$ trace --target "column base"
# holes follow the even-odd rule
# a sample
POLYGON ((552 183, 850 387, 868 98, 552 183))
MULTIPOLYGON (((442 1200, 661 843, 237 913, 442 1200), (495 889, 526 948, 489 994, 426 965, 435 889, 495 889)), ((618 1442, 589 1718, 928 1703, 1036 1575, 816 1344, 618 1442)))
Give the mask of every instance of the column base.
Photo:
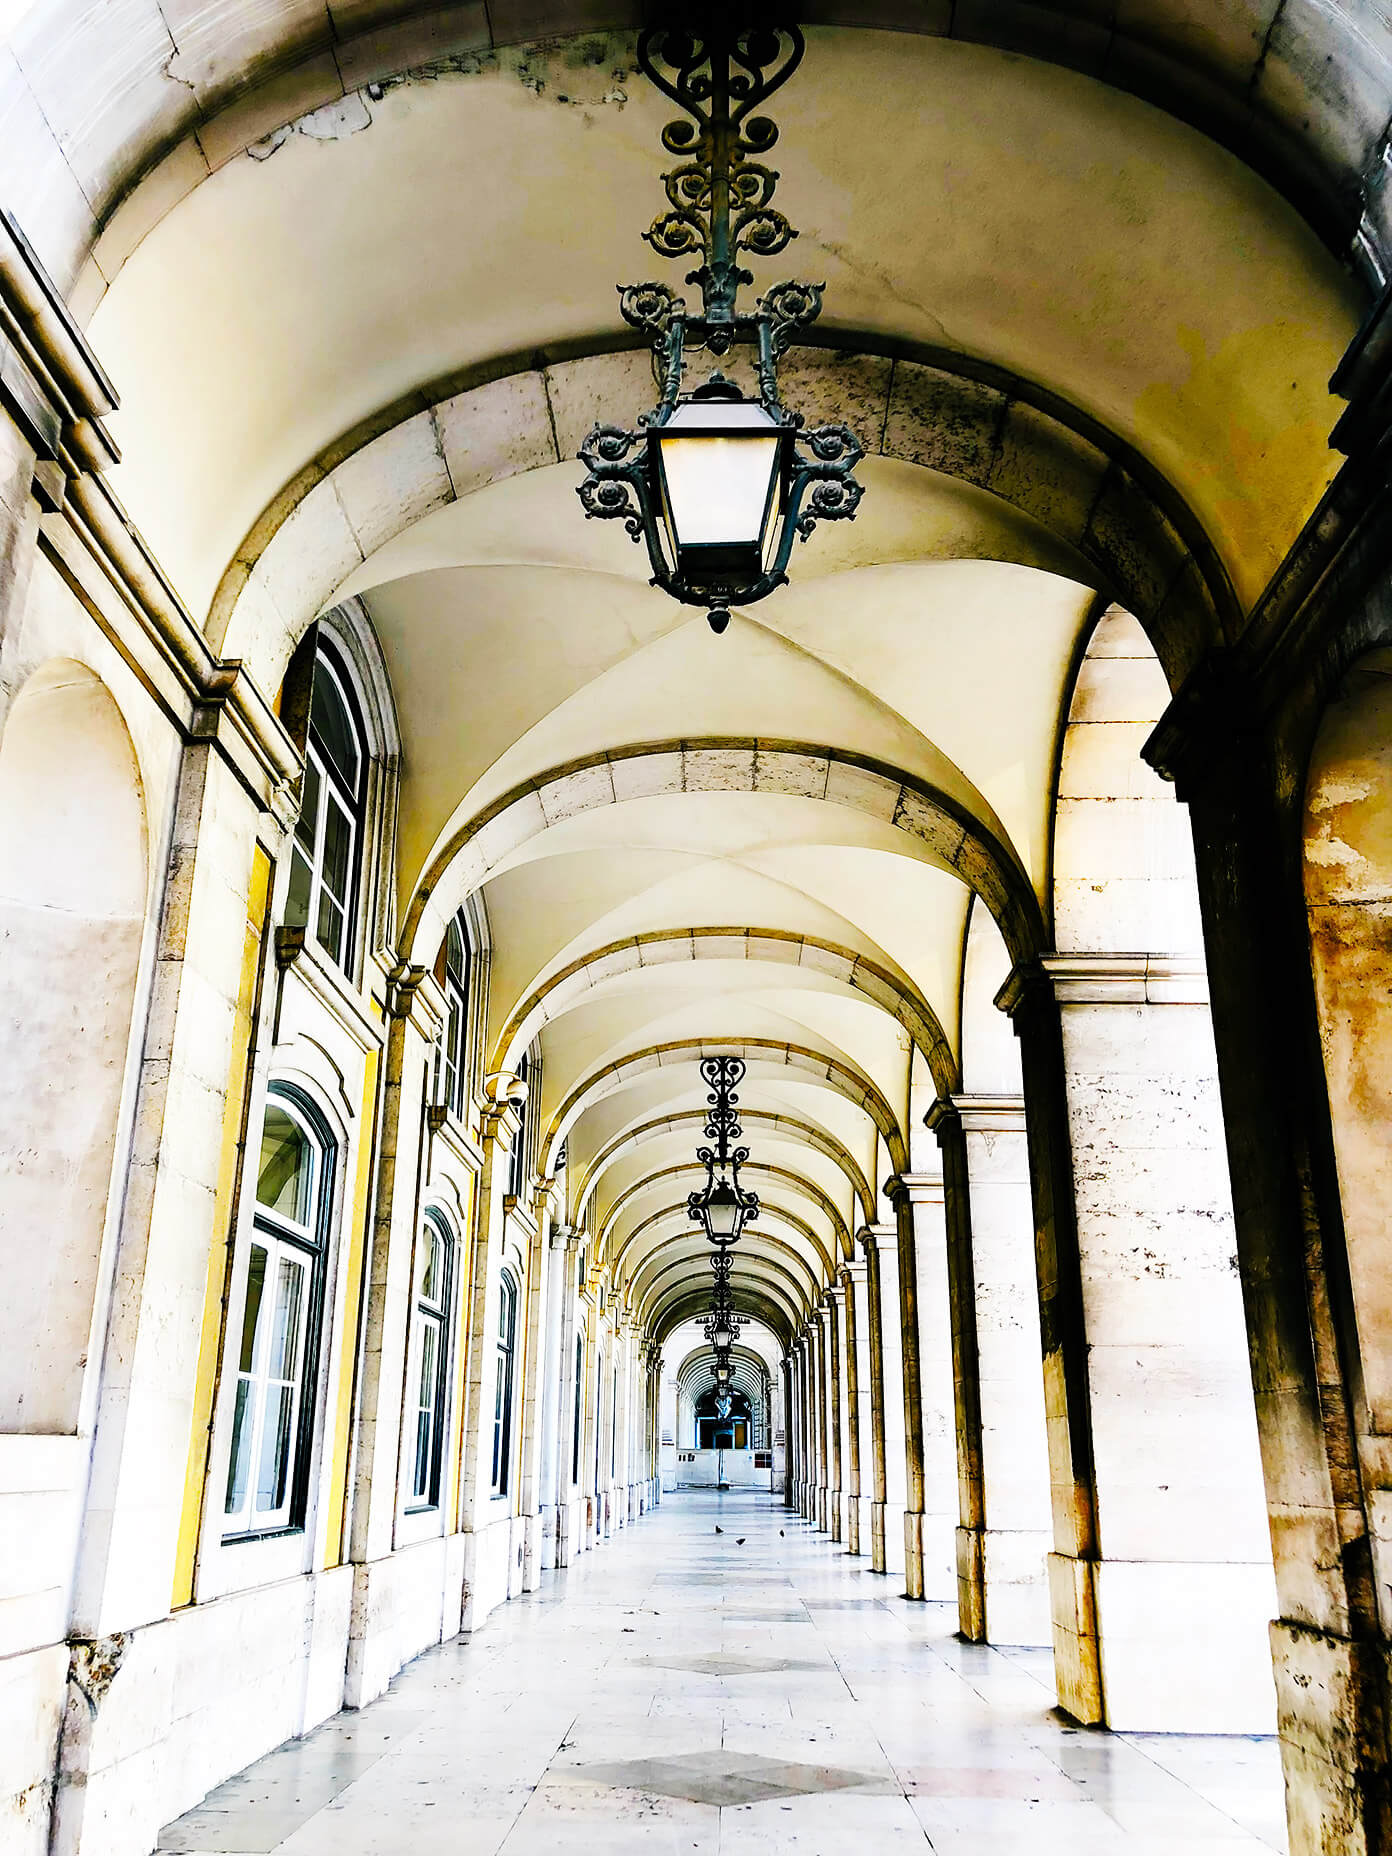
POLYGON ((571 1524, 570 1507, 566 1504, 558 1504, 553 1511, 554 1539, 554 1565, 559 1569, 567 1567, 570 1562, 570 1528, 571 1524))
POLYGON ((543 1504, 539 1511, 539 1563, 541 1570, 550 1570, 556 1566, 556 1512, 554 1504, 543 1504))
POLYGON ((955 1532, 959 1636, 969 1642, 984 1642, 986 1638, 985 1584, 982 1529, 958 1527, 955 1532))
POLYGON ((1392 1793, 1386 1755, 1386 1727, 1389 1693, 1388 1644, 1357 1643, 1299 1624, 1277 1619, 1270 1627, 1291 1856, 1327 1856, 1346 1851, 1362 1856, 1392 1848, 1392 1793))
POLYGON ((905 1510, 903 1518, 905 1565, 905 1597, 910 1600, 921 1601, 924 1597, 924 1556, 923 1533, 924 1517, 922 1512, 905 1510))
POLYGON ((827 1500, 828 1492, 825 1486, 819 1484, 816 1490, 816 1501, 815 1505, 816 1523, 818 1530, 824 1532, 828 1532, 828 1505, 827 1500))
POLYGON ((862 1552, 862 1520, 864 1504, 863 1500, 859 1495, 851 1494, 846 1497, 845 1543, 848 1554, 860 1556, 862 1552))
POLYGON ((841 1542, 843 1535, 843 1499, 842 1492, 838 1487, 828 1491, 828 1522, 831 1539, 835 1542, 841 1542))
POLYGON ((539 1585, 542 1566, 542 1544, 543 1536, 542 1517, 538 1512, 518 1516, 517 1523, 521 1533, 522 1557, 520 1571, 520 1588, 524 1593, 536 1590, 539 1585))
POLYGON ((872 1501, 870 1505, 871 1529, 871 1554, 872 1570, 883 1575, 887 1570, 885 1530, 885 1503, 872 1501))
POLYGON ((1049 1553, 1048 1574, 1056 1685, 1060 1707, 1082 1725, 1098 1725, 1104 1721, 1100 1647, 1098 1638, 1096 1595, 1096 1561, 1049 1553))

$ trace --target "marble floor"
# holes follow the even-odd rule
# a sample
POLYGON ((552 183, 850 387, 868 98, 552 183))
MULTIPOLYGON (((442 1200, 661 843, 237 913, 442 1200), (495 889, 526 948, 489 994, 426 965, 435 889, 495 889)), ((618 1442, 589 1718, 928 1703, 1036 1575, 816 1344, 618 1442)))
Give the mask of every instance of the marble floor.
POLYGON ((884 1856, 908 1850, 958 1856, 1252 1856, 1285 1848, 1279 1761, 1274 1741, 1110 1734, 1069 1728, 1055 1713, 1048 1653, 961 1644, 949 1606, 906 1603, 894 1587, 761 1494, 681 1493, 529 1596, 498 1610, 473 1640, 452 1642, 411 1664, 381 1700, 265 1757, 163 1832, 158 1849, 196 1856, 548 1856, 552 1855, 884 1856))

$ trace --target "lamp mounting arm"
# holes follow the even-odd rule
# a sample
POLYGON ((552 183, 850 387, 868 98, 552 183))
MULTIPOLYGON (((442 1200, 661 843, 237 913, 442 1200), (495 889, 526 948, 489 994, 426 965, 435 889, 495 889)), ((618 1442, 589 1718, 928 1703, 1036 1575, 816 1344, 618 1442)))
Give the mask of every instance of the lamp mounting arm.
POLYGON ((643 73, 691 119, 668 122, 661 135, 664 148, 682 160, 662 177, 669 204, 644 235, 661 256, 673 258, 699 253, 703 261, 687 278, 702 288, 705 322, 712 327, 734 324, 736 291, 753 276, 739 264, 740 253, 769 258, 785 249, 797 233, 772 202, 779 175, 761 160, 779 139, 775 123, 752 113, 788 80, 803 59, 804 41, 796 25, 751 24, 737 15, 750 10, 729 4, 701 7, 699 24, 653 25, 640 34, 636 58, 643 73))

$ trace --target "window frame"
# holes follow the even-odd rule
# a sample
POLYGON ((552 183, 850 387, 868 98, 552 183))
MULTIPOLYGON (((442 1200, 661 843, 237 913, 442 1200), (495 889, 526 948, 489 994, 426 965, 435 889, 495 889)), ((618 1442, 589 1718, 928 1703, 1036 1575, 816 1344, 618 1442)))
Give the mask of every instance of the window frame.
MULTIPOLYGON (((229 1401, 226 1473, 217 1515, 220 1543, 229 1546, 305 1533, 315 1431, 318 1415, 318 1388, 339 1144, 320 1111, 304 1091, 286 1081, 273 1080, 266 1089, 260 1125, 273 1105, 287 1111, 306 1136, 316 1156, 316 1175, 311 1186, 311 1219, 301 1226, 261 1203, 252 1182, 252 1215, 241 1241, 243 1252, 237 1322, 228 1324, 227 1339, 239 1350, 231 1356, 233 1386, 229 1401), (271 1276, 273 1260, 288 1252, 305 1258, 307 1293, 302 1311, 303 1341, 300 1353, 286 1498, 269 1524, 256 1524, 254 1472, 248 1477, 246 1502, 234 1511, 225 1507, 237 1451, 237 1390, 244 1376, 239 1362, 245 1338, 246 1302, 252 1249, 260 1247, 268 1251, 267 1275, 271 1276), (252 1525, 236 1526, 234 1516, 244 1514, 252 1525)), ((249 1463, 257 1461, 263 1439, 269 1380, 258 1371, 251 1380, 261 1391, 251 1433, 249 1463)), ((260 1320, 252 1342, 259 1338, 260 1320)))
POLYGON ((437 975, 445 998, 446 1016, 436 1060, 435 1102, 462 1124, 470 1088, 471 1027, 472 987, 474 967, 474 951, 465 912, 461 907, 452 918, 441 945, 437 975), (462 968, 457 974, 450 966, 449 947, 451 931, 457 932, 462 953, 462 968))
MULTIPOLYGON (((291 917, 290 889, 286 892, 285 925, 302 929, 307 942, 349 979, 356 967, 356 944, 363 880, 370 744, 360 702, 348 667, 334 646, 320 637, 316 642, 311 674, 305 738, 306 786, 311 768, 317 788, 316 821, 311 845, 307 850, 300 833, 307 793, 302 787, 301 804, 290 837, 287 860, 290 883, 293 887, 297 860, 308 869, 309 881, 302 920, 291 917), (324 878, 327 809, 330 795, 345 814, 349 827, 345 894, 341 904, 342 918, 339 951, 334 954, 319 935, 319 919, 324 878), (350 792, 344 778, 316 737, 313 703, 313 682, 323 671, 330 677, 354 735, 358 760, 356 790, 350 792)), ((335 908, 339 899, 328 889, 335 908)))
POLYGON ((418 1393, 414 1393, 406 1415, 415 1414, 415 1426, 408 1429, 404 1484, 406 1497, 405 1513, 412 1516, 436 1513, 441 1509, 445 1448, 450 1416, 451 1313, 453 1300, 455 1247, 453 1235, 443 1214, 429 1206, 421 1218, 421 1234, 430 1229, 439 1245, 441 1285, 438 1295, 430 1302, 422 1294, 419 1278, 420 1236, 416 1272, 412 1287, 410 1344, 407 1387, 418 1387, 423 1336, 428 1325, 436 1334, 435 1385, 431 1415, 432 1431, 426 1491, 416 1487, 420 1445, 420 1419, 426 1408, 418 1403, 418 1393))
POLYGON ((494 1335, 495 1378, 490 1491, 493 1500, 507 1499, 511 1491, 511 1461, 513 1453, 517 1323, 520 1288, 511 1271, 505 1268, 500 1274, 499 1316, 494 1335))
POLYGON ((573 1425, 571 1486, 578 1489, 580 1483, 581 1458, 583 1441, 584 1375, 584 1363, 585 1341, 583 1333, 577 1333, 574 1372, 573 1400, 574 1404, 573 1425))

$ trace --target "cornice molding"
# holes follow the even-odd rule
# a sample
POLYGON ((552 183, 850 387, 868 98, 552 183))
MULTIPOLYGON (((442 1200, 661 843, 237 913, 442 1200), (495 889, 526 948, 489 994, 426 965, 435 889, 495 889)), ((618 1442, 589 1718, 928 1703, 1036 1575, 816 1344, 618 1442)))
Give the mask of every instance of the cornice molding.
POLYGON ((1040 964, 1051 980, 1059 1004, 1208 1004, 1209 994, 1206 966, 1201 955, 1184 955, 1079 953, 1042 955, 1040 964))

